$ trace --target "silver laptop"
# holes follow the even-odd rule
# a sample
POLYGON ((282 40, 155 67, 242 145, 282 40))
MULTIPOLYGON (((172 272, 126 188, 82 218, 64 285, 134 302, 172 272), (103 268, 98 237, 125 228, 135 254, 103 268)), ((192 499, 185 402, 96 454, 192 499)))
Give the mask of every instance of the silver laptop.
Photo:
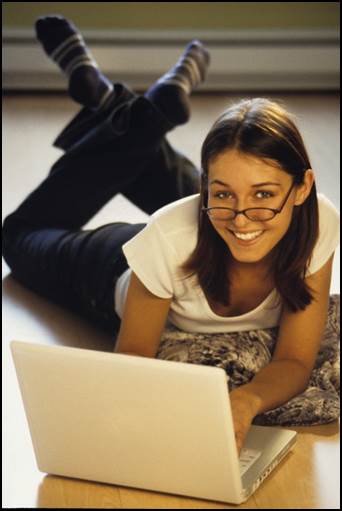
POLYGON ((11 348, 39 471, 51 474, 229 503, 239 504, 246 501, 295 443, 296 432, 272 427, 251 427, 240 460, 237 453, 225 370, 219 368, 74 348, 41 345, 12 341, 11 348))

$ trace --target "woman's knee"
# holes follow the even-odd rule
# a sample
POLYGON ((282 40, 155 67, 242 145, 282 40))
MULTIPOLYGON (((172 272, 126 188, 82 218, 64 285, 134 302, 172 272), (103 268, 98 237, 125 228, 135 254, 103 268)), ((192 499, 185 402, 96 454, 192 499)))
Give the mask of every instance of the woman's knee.
POLYGON ((2 255, 7 264, 13 272, 17 266, 18 254, 20 255, 20 251, 19 244, 24 229, 23 222, 13 214, 11 214, 5 218, 2 227, 2 255))
POLYGON ((2 230, 2 254, 6 261, 6 259, 10 245, 11 247, 17 236, 19 229, 18 223, 12 215, 8 215, 5 219, 3 223, 2 230))

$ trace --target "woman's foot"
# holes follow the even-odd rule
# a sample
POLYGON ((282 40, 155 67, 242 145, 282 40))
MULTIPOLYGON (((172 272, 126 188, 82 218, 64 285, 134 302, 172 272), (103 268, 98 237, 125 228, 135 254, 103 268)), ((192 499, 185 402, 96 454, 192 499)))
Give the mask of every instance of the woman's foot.
POLYGON ((112 96, 114 88, 112 84, 100 71, 97 64, 86 45, 82 36, 73 23, 60 16, 48 16, 38 18, 35 25, 36 33, 38 39, 41 43, 46 53, 52 60, 56 62, 69 79, 69 94, 75 101, 85 106, 96 110, 105 106, 105 105, 112 96))
POLYGON ((199 40, 194 40, 188 44, 184 52, 174 67, 172 68, 164 75, 146 92, 145 97, 161 110, 164 115, 172 124, 177 125, 186 123, 189 119, 190 115, 190 108, 189 95, 199 84, 205 80, 206 74, 210 61, 210 54, 199 40))

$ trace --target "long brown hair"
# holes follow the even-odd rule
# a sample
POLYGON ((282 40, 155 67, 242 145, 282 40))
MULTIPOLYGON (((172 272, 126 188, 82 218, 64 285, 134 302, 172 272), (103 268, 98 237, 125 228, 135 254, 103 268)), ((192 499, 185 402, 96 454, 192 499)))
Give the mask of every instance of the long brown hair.
MULTIPOLYGON (((209 165, 215 157, 228 149, 235 149, 245 154, 275 161, 282 169, 293 177, 293 182, 297 185, 303 183, 305 172, 311 165, 302 137, 290 114, 279 104, 264 98, 256 98, 249 100, 243 100, 227 109, 215 122, 203 142, 201 153, 201 182, 197 245, 190 257, 180 268, 190 276, 196 274, 199 284, 206 295, 216 302, 226 305, 230 305, 229 262, 232 257, 228 247, 213 227, 206 213, 200 210, 208 205, 208 177, 209 165)), ((286 306, 292 311, 304 310, 313 299, 310 288, 304 281, 307 269, 318 234, 318 206, 315 182, 308 197, 301 206, 294 206, 292 219, 287 232, 272 251, 271 265, 270 270, 277 290, 286 306)))

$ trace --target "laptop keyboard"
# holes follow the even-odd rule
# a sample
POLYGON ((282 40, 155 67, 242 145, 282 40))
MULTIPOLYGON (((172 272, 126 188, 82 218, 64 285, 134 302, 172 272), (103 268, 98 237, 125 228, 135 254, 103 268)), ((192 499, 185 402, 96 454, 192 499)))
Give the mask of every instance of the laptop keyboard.
POLYGON ((261 451, 253 450, 255 449, 242 448, 241 452, 240 453, 239 463, 240 467, 240 475, 242 476, 255 462, 260 456, 261 455, 261 451))

